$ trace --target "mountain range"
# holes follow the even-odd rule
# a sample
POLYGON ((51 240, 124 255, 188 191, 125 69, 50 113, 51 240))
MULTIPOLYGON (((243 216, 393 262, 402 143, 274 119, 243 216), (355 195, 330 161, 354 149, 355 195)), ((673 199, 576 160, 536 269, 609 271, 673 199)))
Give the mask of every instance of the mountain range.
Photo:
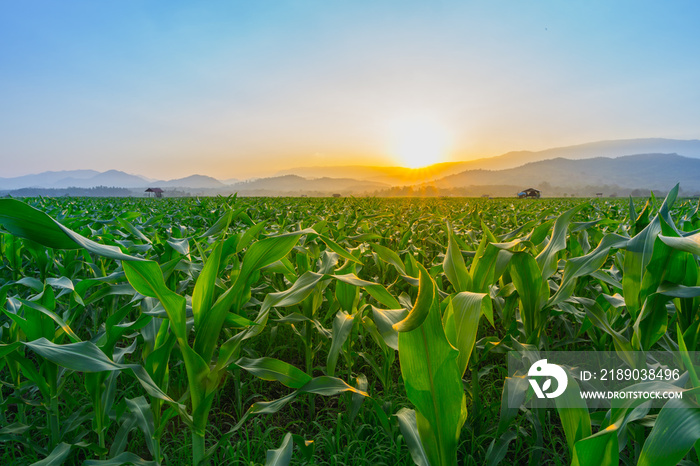
POLYGON ((103 187, 126 188, 133 196, 142 196, 147 187, 159 187, 174 195, 210 195, 238 193, 244 196, 326 196, 331 194, 388 196, 417 195, 511 196, 528 186, 540 189, 544 196, 576 195, 589 196, 601 192, 606 195, 648 194, 648 190, 668 190, 679 181, 685 193, 700 193, 700 140, 655 139, 603 141, 537 151, 516 151, 493 157, 461 162, 441 163, 418 169, 399 167, 356 166, 302 167, 280 171, 273 177, 240 181, 236 179, 218 180, 212 177, 198 174, 171 180, 157 180, 116 170, 101 172, 90 170, 51 171, 11 178, 0 178, 0 193, 21 196, 42 195, 83 195, 84 188, 103 187))

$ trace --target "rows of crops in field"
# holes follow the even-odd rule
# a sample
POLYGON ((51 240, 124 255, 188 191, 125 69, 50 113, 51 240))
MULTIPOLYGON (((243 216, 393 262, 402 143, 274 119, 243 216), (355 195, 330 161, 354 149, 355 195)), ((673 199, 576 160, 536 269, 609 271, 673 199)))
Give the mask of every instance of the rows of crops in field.
POLYGON ((198 199, 0 199, 0 405, 2 464, 345 464, 480 464, 671 465, 698 462, 694 444, 700 437, 700 410, 693 396, 700 391, 700 383, 691 363, 681 380, 688 395, 672 407, 652 410, 636 400, 622 408, 594 411, 578 405, 559 409, 512 408, 505 398, 525 396, 525 388, 505 392, 506 352, 554 350, 601 351, 695 351, 700 343, 700 279, 698 268, 700 215, 696 203, 676 199, 677 187, 664 199, 625 200, 305 199, 236 198, 198 199))

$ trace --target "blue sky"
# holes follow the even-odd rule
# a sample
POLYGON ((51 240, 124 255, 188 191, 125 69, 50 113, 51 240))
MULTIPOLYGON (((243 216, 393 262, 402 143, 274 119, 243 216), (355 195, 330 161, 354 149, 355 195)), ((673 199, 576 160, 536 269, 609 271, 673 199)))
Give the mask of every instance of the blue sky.
POLYGON ((391 153, 394 123, 408 117, 440 126, 449 139, 441 160, 464 160, 518 150, 535 150, 599 140, 643 137, 700 138, 700 37, 698 1, 360 1, 75 1, 49 2, 0 0, 0 156, 3 168, 0 177, 64 169, 117 169, 165 179, 199 173, 222 178, 262 175, 293 166, 358 163, 401 165, 401 154, 391 153))

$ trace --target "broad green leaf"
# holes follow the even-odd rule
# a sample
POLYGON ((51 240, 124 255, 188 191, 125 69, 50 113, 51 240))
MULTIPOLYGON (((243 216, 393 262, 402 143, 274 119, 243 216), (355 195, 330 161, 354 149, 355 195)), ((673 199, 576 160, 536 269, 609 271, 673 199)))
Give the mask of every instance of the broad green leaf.
POLYGON ((242 342, 259 334, 263 329, 267 322, 269 310, 274 307, 285 307, 295 305, 299 303, 309 296, 316 286, 325 276, 311 272, 306 272, 286 291, 268 294, 265 298, 258 316, 255 320, 254 325, 232 337, 228 340, 220 347, 218 359, 215 371, 220 370, 232 363, 242 342))
MULTIPOLYGON (((204 339, 197 343, 198 354, 206 361, 210 361, 216 348, 221 329, 232 306, 238 301, 237 307, 243 304, 243 294, 252 273, 285 257, 297 243, 301 234, 316 233, 311 229, 270 237, 253 243, 248 249, 244 257, 240 272, 232 286, 223 294, 217 300, 210 310, 202 315, 199 328, 197 332, 202 335, 204 339)), ((234 312, 239 312, 238 308, 234 308, 234 312)))
POLYGON ((345 392, 349 392, 361 395, 367 397, 367 393, 349 385, 343 381, 335 377, 321 376, 313 379, 297 390, 279 399, 266 402, 257 402, 253 404, 235 426, 231 429, 230 433, 237 431, 249 417, 258 414, 269 414, 276 413, 293 400, 300 394, 306 393, 319 394, 325 396, 330 396, 339 394, 345 392))
POLYGON ((227 229, 231 224, 246 208, 242 207, 236 210, 228 210, 205 232, 198 238, 204 238, 208 237, 213 236, 227 229))
POLYGON ((350 261, 355 263, 362 264, 362 262, 351 254, 344 248, 329 238, 319 234, 319 238, 334 252, 340 256, 350 261))
POLYGON ((666 308, 666 304, 670 298, 658 293, 654 293, 646 298, 642 308, 633 326, 634 331, 632 341, 633 348, 638 351, 647 351, 666 333, 668 322, 668 312, 666 308))
POLYGON ((356 314, 351 315, 344 311, 339 311, 336 315, 333 322, 331 346, 327 358, 327 374, 333 376, 335 372, 335 369, 339 353, 343 345, 352 331, 356 314))
POLYGON ((100 244, 86 238, 59 223, 48 215, 16 199, 0 199, 0 225, 14 235, 33 240, 42 245, 56 249, 73 249, 84 248, 98 255, 116 260, 137 261, 142 259, 122 253, 118 247, 100 244))
POLYGON ((52 319, 60 328, 64 332, 68 335, 72 342, 79 342, 80 338, 76 335, 69 325, 58 315, 35 302, 19 299, 17 300, 23 304, 23 305, 31 308, 52 319))
MULTIPOLYGON (((358 413, 366 397, 359 393, 352 393, 352 399, 348 416, 348 423, 352 424, 358 413)), ((355 387, 360 391, 367 394, 368 386, 368 381, 365 375, 360 373, 356 379, 355 387)))
POLYGON ((481 248, 477 251, 473 262, 470 271, 472 282, 472 292, 486 293, 489 292, 489 286, 495 283, 499 276, 496 271, 498 263, 504 262, 503 257, 509 258, 509 255, 504 256, 503 254, 520 244, 520 240, 515 240, 508 243, 489 243, 483 247, 483 255, 479 256, 481 248))
POLYGON ((685 337, 681 331, 680 325, 677 323, 676 327, 678 339, 679 351, 683 364, 688 372, 694 388, 700 388, 700 379, 699 379, 693 363, 688 351, 685 341, 685 337))
POLYGON ((190 252, 189 238, 170 238, 165 242, 176 251, 182 255, 187 256, 190 252))
POLYGON ((237 280, 247 280, 252 273, 283 258, 289 253, 299 240, 300 235, 317 233, 311 229, 307 229, 290 233, 283 234, 266 238, 253 243, 248 249, 244 257, 240 273, 237 280))
POLYGON ((58 466, 62 465, 70 453, 72 445, 62 442, 57 445, 47 457, 42 460, 32 463, 31 466, 58 466))
POLYGON ((595 434, 577 441, 574 447, 572 462, 572 466, 619 466, 618 431, 613 427, 611 428, 602 430, 595 434))
POLYGON ((386 310, 377 308, 372 305, 372 310, 373 320, 379 333, 386 344, 386 345, 395 350, 398 350, 398 332, 394 327, 395 324, 405 319, 408 314, 407 309, 386 310))
POLYGON ((219 240, 208 258, 196 282, 192 295, 192 308, 196 332, 194 348, 198 353, 203 354, 202 341, 211 340, 213 336, 204 334, 199 331, 201 325, 207 313, 210 312, 214 301, 214 296, 216 285, 216 280, 220 264, 223 242, 219 240))
POLYGON ((610 249, 624 247, 630 239, 614 234, 609 234, 604 237, 596 248, 585 256, 571 258, 567 260, 562 277, 560 287, 547 303, 548 307, 554 306, 567 299, 572 293, 576 284, 576 280, 580 277, 590 275, 601 267, 605 262, 608 256, 610 249))
POLYGON ((612 328, 605 313, 598 303, 593 300, 585 298, 572 298, 572 301, 577 302, 583 305, 586 311, 588 317, 593 324, 595 326, 612 337, 615 350, 620 357, 631 367, 637 367, 637 361, 629 359, 634 350, 629 340, 623 335, 612 328))
POLYGON ((294 443, 292 441, 292 433, 286 433, 280 446, 279 449, 267 450, 266 455, 266 466, 286 466, 290 463, 292 456, 294 443))
POLYGON ((501 435, 498 439, 493 439, 486 453, 486 466, 497 466, 504 459, 507 453, 509 444, 518 436, 514 431, 507 431, 501 435))
POLYGON ((369 396, 366 393, 348 384, 339 378, 327 376, 320 376, 313 379, 300 388, 300 393, 311 393, 326 396, 336 395, 347 391, 365 396, 369 396))
POLYGON ((18 347, 22 345, 22 343, 18 341, 8 344, 0 344, 0 358, 4 358, 7 355, 15 351, 18 347))
POLYGON ((689 399, 674 399, 668 401, 661 410, 650 433, 645 442, 640 455, 638 466, 674 466, 682 459, 700 438, 700 407, 689 399))
POLYGON ((493 320, 493 311, 490 297, 484 293, 480 293, 462 292, 453 297, 451 302, 453 307, 454 322, 456 333, 456 339, 452 345, 459 350, 459 356, 457 361, 460 375, 460 379, 466 371, 470 357, 476 341, 476 337, 480 319, 482 315, 490 316, 493 320))
POLYGON ((520 305, 520 314, 525 330, 525 334, 529 337, 539 331, 544 319, 541 315, 542 306, 547 297, 548 290, 541 271, 535 259, 527 252, 514 253, 510 263, 510 271, 514 286, 518 292, 520 305))
POLYGON ((149 402, 142 396, 139 397, 125 400, 127 406, 129 410, 134 416, 139 429, 143 432, 147 446, 152 456, 154 452, 154 419, 149 402))
POLYGON ((43 357, 65 368, 81 372, 92 372, 126 370, 130 370, 149 395, 156 397, 174 405, 178 405, 155 384, 143 367, 136 364, 117 364, 109 358, 92 342, 84 342, 58 345, 43 338, 29 342, 23 342, 24 345, 43 357))
POLYGON ((555 223, 550 241, 542 252, 536 258, 538 266, 541 270, 542 279, 546 280, 556 272, 557 266, 557 256, 558 252, 566 248, 566 243, 568 227, 571 219, 585 204, 581 204, 564 213, 558 217, 555 223))
POLYGON ((567 373, 568 381, 567 389, 562 394, 554 399, 562 424, 565 433, 568 446, 573 458, 574 446, 580 440, 591 436, 591 422, 588 408, 580 393, 580 389, 576 381, 567 373))
POLYGON ((150 244, 152 243, 150 239, 146 237, 143 233, 132 224, 128 221, 120 217, 116 217, 116 221, 130 233, 137 238, 146 243, 150 244))
POLYGON ((243 369, 264 380, 273 381, 277 381, 291 388, 301 388, 313 378, 299 369, 287 363, 277 359, 264 357, 255 360, 246 358, 239 359, 235 364, 243 369))
POLYGON ((432 305, 435 298, 435 288, 433 280, 423 266, 419 264, 420 274, 420 281, 418 295, 414 306, 405 319, 393 325, 393 328, 399 332, 407 332, 416 329, 421 326, 429 314, 432 305))
POLYGON ((335 279, 355 286, 364 288, 370 295, 380 303, 389 308, 394 309, 402 308, 397 300, 391 295, 383 285, 376 283, 360 279, 354 274, 335 275, 332 277, 335 279))
POLYGON ((430 466, 429 462, 422 444, 418 430, 415 411, 407 408, 402 408, 395 415, 398 419, 400 430, 405 440, 414 463, 418 466, 430 466))
POLYGON ((173 330, 178 339, 183 342, 187 342, 186 331, 186 317, 185 308, 186 302, 185 298, 170 290, 166 285, 160 268, 157 263, 150 261, 141 261, 137 262, 122 262, 127 279, 137 292, 145 296, 157 298, 165 308, 173 330))
POLYGON ((372 248, 382 260, 390 264, 395 267, 398 272, 403 275, 406 275, 405 267, 398 254, 392 250, 388 248, 372 242, 371 246, 372 248))
POLYGON ((452 285, 457 292, 462 292, 470 290, 471 286, 471 278, 469 274, 459 247, 454 237, 452 230, 448 222, 447 230, 448 232, 448 245, 443 263, 443 267, 445 274, 452 285))
MULTIPOLYGON (((628 311, 636 318, 642 306, 644 297, 641 295, 644 273, 652 258, 655 243, 657 238, 662 231, 660 216, 661 212, 627 243, 624 259, 622 284, 623 288, 623 293, 628 311)), ((667 211, 676 199, 678 188, 677 184, 664 201, 661 210, 667 211)))
POLYGON ((528 381, 525 377, 506 377, 504 383, 501 400, 501 404, 499 421, 497 435, 501 435, 506 432, 508 428, 517 415, 519 411, 520 406, 524 403, 527 393, 530 388, 528 381))
POLYGON ((426 315, 420 320, 419 326, 410 325, 402 326, 399 322, 399 354, 401 370, 408 397, 416 409, 417 424, 422 444, 431 465, 455 465, 457 460, 457 447, 461 430, 467 415, 466 400, 457 363, 459 353, 447 340, 441 321, 439 304, 436 294, 436 286, 426 271, 421 269, 421 286, 416 306, 412 312, 419 312, 426 315), (428 309, 415 309, 423 306, 428 309))
POLYGON ((235 253, 238 253, 250 245, 260 234, 267 223, 267 221, 262 221, 251 227, 244 233, 238 241, 235 248, 235 253))
POLYGON ((674 249, 694 254, 700 256, 700 232, 684 237, 677 237, 661 235, 658 238, 665 244, 674 249))

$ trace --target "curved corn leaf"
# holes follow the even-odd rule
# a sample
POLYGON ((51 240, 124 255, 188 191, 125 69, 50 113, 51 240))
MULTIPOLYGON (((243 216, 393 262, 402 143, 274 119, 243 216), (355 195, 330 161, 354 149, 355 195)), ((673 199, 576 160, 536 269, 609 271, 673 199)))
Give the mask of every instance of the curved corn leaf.
POLYGON ((513 284, 518 292, 520 305, 520 314, 525 330, 526 337, 533 335, 541 328, 543 321, 543 317, 541 314, 542 308, 548 297, 549 290, 538 265, 536 259, 526 252, 519 252, 512 255, 510 262, 510 271, 513 284))
POLYGON ((586 438, 577 441, 574 447, 572 462, 572 466, 619 466, 619 460, 618 435, 617 429, 613 428, 606 429, 586 438))
POLYGON ((333 377, 339 353, 343 345, 348 338, 352 330, 355 320, 356 313, 351 315, 344 311, 339 311, 334 318, 333 324, 331 346, 327 358, 327 374, 333 377))
POLYGON ((420 327, 427 317, 430 311, 432 305, 435 299, 435 285, 433 280, 423 266, 419 264, 420 278, 418 296, 415 304, 413 308, 403 320, 393 325, 394 330, 401 332, 408 332, 420 327))
POLYGON ((290 388, 300 388, 312 380, 312 377, 299 369, 283 361, 272 358, 265 357, 254 360, 246 358, 242 358, 235 362, 237 366, 247 371, 264 380, 273 381, 277 381, 290 388))
POLYGON ((441 321, 439 304, 435 289, 436 285, 426 271, 421 269, 421 286, 416 306, 412 312, 423 317, 412 319, 410 314, 403 322, 409 321, 407 325, 396 324, 399 328, 399 350, 400 366, 408 397, 416 409, 417 424, 422 444, 431 465, 451 465, 456 464, 457 447, 461 429, 467 417, 466 400, 461 380, 461 373, 457 364, 459 353, 448 341, 441 321), (418 326, 413 325, 415 321, 421 322, 418 326))
POLYGON ((186 342, 186 314, 185 310, 186 302, 185 298, 170 290, 166 285, 160 268, 157 263, 150 261, 141 261, 137 262, 122 262, 127 279, 137 292, 145 296, 156 298, 160 301, 166 311, 171 324, 171 328, 177 337, 181 342, 186 342))
POLYGON ((279 399, 271 401, 254 403, 246 412, 236 425, 231 430, 227 435, 237 431, 245 422, 249 417, 258 414, 269 414, 276 413, 299 395, 306 393, 317 394, 325 396, 330 396, 339 394, 345 392, 349 392, 366 397, 370 396, 365 392, 349 385, 340 379, 333 377, 325 376, 321 376, 312 379, 300 388, 289 394, 279 399))
POLYGON ((69 444, 62 442, 57 445, 47 457, 39 461, 33 463, 29 466, 58 466, 62 465, 70 453, 71 449, 74 446, 69 444))
POLYGON ((64 226, 43 212, 15 199, 0 199, 0 225, 15 236, 26 238, 48 247, 56 249, 76 249, 83 248, 101 256, 117 260, 138 261, 143 259, 122 253, 118 246, 110 246, 97 243, 79 234, 64 226))
POLYGON ((484 293, 461 292, 454 296, 451 301, 453 312, 453 320, 455 328, 455 340, 452 345, 459 350, 458 365, 460 377, 466 372, 467 366, 476 341, 476 337, 480 319, 482 315, 487 315, 493 322, 493 311, 490 297, 484 293))
POLYGON ((350 261, 355 263, 362 264, 362 262, 350 253, 344 248, 329 238, 319 234, 319 238, 334 252, 340 256, 350 261))
POLYGON ((402 308, 401 306, 394 296, 390 294, 383 285, 358 278, 355 274, 347 273, 349 274, 335 275, 331 276, 339 281, 363 288, 375 299, 380 303, 389 308, 394 309, 402 308))
POLYGON ((395 324, 405 319, 408 314, 407 309, 400 309, 386 310, 377 308, 372 305, 372 311, 373 319, 378 331, 386 345, 395 350, 398 350, 398 332, 394 327, 395 324))
POLYGON ((591 420, 585 400, 582 399, 578 383, 567 372, 568 382, 567 389, 559 396, 554 399, 563 427, 569 449, 573 457, 574 445, 580 440, 591 436, 591 420))
POLYGON ((398 419, 400 429, 408 448, 414 463, 418 466, 430 466, 429 462, 420 440, 420 436, 418 430, 415 411, 407 408, 403 408, 395 414, 398 419))
POLYGON ((542 278, 545 280, 552 276, 556 271, 557 267, 557 254, 562 250, 566 248, 566 240, 568 227, 573 215, 587 204, 581 204, 564 213, 559 216, 556 221, 553 230, 551 239, 543 251, 537 256, 536 260, 541 272, 542 278))
POLYGON ((94 372, 130 370, 149 395, 163 400, 181 409, 184 414, 184 409, 157 386, 142 366, 135 364, 122 364, 116 363, 109 358, 92 342, 82 342, 59 345, 42 338, 37 340, 21 343, 33 351, 50 361, 65 368, 81 372, 94 372))
POLYGON ((443 264, 443 269, 445 274, 452 285, 457 292, 462 292, 470 290, 471 286, 471 278, 466 267, 460 248, 455 239, 452 229, 448 223, 447 227, 448 235, 448 245, 443 264))
POLYGON ((292 456, 294 443, 292 441, 292 433, 286 433, 280 446, 278 449, 271 450, 267 450, 266 455, 266 466, 285 466, 289 465, 292 456))
POLYGON ((583 256, 570 258, 566 262, 559 289, 550 299, 547 303, 547 307, 551 307, 567 299, 571 295, 574 290, 577 278, 583 276, 590 275, 601 267, 605 262, 611 248, 621 248, 625 246, 630 239, 614 234, 610 234, 603 237, 598 246, 588 254, 583 256))
POLYGON ((645 442, 640 455, 638 466, 674 466, 682 459, 700 438, 700 407, 688 399, 670 399, 660 411, 653 428, 645 442))
POLYGON ((376 252, 380 259, 395 267, 398 272, 403 275, 406 275, 406 271, 405 267, 398 254, 392 250, 384 246, 374 243, 370 245, 375 252, 376 252))

